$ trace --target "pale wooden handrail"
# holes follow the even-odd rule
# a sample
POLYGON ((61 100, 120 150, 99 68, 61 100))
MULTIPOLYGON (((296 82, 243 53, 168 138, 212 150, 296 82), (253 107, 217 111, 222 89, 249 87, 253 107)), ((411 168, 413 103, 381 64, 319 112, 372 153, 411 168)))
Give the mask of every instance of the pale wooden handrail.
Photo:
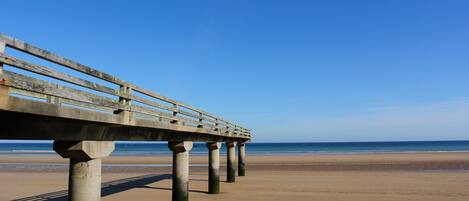
POLYGON ((62 99, 64 103, 88 108, 115 111, 129 111, 157 117, 161 120, 165 119, 174 124, 179 124, 218 131, 223 134, 250 137, 250 130, 199 109, 193 107, 145 89, 98 70, 65 58, 6 35, 0 34, 0 45, 5 44, 6 46, 60 65, 99 79, 115 85, 119 88, 119 90, 64 73, 55 70, 42 65, 38 65, 6 54, 0 51, 0 65, 4 64, 75 85, 106 94, 117 97, 117 100, 97 94, 52 83, 35 78, 8 71, 4 71, 0 73, 8 82, 1 84, 16 88, 15 92, 24 95, 38 98, 39 97, 55 98, 62 99), (137 92, 152 98, 157 99, 154 101, 143 97, 133 92, 137 92), (133 100, 134 101, 144 105, 132 104, 133 100), (167 105, 159 103, 156 100, 169 104, 167 105), (183 107, 188 110, 182 110, 183 107))

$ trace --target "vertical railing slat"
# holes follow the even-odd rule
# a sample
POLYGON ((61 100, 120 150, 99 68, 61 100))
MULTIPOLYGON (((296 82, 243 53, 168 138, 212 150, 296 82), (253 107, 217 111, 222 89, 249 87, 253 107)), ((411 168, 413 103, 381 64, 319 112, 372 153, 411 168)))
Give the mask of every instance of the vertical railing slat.
MULTIPOLYGON (((2 41, 0 41, 0 52, 2 55, 5 51, 5 48, 6 44, 2 41)), ((0 63, 0 81, 3 81, 3 63, 0 63)))
POLYGON ((130 111, 131 109, 131 98, 130 100, 132 89, 127 85, 121 85, 119 91, 119 101, 118 99, 119 105, 117 109, 117 113, 121 112, 122 111, 130 111))
POLYGON ((213 130, 218 131, 219 129, 218 125, 219 127, 218 119, 215 119, 215 129, 213 130))
POLYGON ((175 124, 179 124, 178 119, 177 121, 177 117, 178 111, 177 113, 178 109, 179 109, 177 104, 173 104, 174 111, 173 112, 173 118, 175 118, 171 120, 170 123, 175 124))
POLYGON ((204 127, 203 120, 203 113, 200 112, 199 115, 199 125, 196 126, 199 128, 203 128, 204 127))

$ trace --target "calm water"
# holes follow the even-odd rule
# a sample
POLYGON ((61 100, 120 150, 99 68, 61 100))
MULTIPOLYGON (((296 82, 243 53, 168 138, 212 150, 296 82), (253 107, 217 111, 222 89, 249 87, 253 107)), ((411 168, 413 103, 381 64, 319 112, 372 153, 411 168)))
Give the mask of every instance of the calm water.
MULTIPOLYGON (((352 153, 374 153, 397 152, 446 152, 469 151, 469 141, 422 141, 420 142, 361 142, 327 143, 251 143, 247 144, 247 153, 251 155, 295 154, 305 154, 352 153)), ((164 155, 171 154, 166 143, 116 143, 116 149, 113 154, 114 155, 144 156, 145 155, 164 155)), ((54 155, 55 153, 52 149, 52 143, 0 143, 0 154, 17 155, 54 155)), ((208 153, 204 143, 195 143, 191 154, 199 155, 208 153)), ((225 147, 220 151, 225 152, 225 147)))

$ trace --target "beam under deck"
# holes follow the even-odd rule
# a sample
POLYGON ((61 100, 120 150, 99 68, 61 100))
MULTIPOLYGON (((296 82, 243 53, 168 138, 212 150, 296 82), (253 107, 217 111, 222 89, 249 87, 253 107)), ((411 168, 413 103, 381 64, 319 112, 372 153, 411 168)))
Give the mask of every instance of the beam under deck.
POLYGON ((107 141, 121 140, 138 141, 242 141, 247 141, 247 138, 243 138, 225 135, 220 132, 202 128, 196 128, 188 126, 167 124, 143 119, 133 118, 133 114, 121 115, 110 114, 83 109, 56 105, 7 95, 0 95, 0 139, 17 139, 40 140, 84 140, 107 141))

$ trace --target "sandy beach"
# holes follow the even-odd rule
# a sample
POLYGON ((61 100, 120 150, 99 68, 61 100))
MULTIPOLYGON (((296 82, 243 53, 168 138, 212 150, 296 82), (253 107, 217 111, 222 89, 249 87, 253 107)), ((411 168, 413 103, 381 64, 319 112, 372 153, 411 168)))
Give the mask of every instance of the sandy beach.
MULTIPOLYGON (((222 175, 221 194, 215 195, 207 194, 206 156, 191 156, 190 181, 190 200, 222 200, 226 201, 245 200, 278 200, 365 201, 469 201, 469 153, 397 153, 395 154, 348 154, 248 156, 247 177, 237 177, 237 182, 233 184, 225 182, 225 172, 222 166, 222 175)), ((171 163, 171 157, 162 156, 158 157, 108 157, 103 162, 103 176, 102 200, 171 200, 171 168, 167 165, 171 163), (144 164, 153 164, 156 166, 148 166, 144 164)), ((22 156, 2 155, 0 159, 0 200, 66 200, 67 178, 67 160, 52 156, 22 156), (50 168, 43 164, 53 164, 50 168)))

